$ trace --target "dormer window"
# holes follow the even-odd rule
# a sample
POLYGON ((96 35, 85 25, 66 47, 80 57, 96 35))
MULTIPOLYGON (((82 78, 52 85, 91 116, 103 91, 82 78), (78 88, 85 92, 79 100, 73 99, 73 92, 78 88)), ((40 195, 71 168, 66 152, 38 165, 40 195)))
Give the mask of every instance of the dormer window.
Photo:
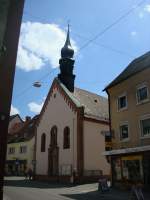
POLYGON ((127 96, 125 94, 118 97, 118 110, 123 110, 127 108, 127 96))
POLYGON ((136 97, 137 95, 137 103, 143 103, 148 101, 149 99, 148 91, 148 87, 144 84, 138 87, 137 88, 136 97))

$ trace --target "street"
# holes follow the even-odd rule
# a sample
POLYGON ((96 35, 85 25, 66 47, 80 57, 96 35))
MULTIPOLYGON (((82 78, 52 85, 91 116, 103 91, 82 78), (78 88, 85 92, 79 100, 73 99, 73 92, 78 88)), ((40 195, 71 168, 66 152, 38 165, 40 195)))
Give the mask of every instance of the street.
MULTIPOLYGON (((130 198, 130 193, 128 192, 116 190, 114 189, 109 192, 103 194, 97 190, 98 186, 98 184, 96 183, 73 186, 68 184, 48 183, 36 181, 33 181, 25 180, 24 177, 9 177, 5 178, 4 196, 4 200, 39 200, 43 199, 44 200, 72 200, 70 199, 79 200, 101 200, 99 199, 106 200, 129 200, 130 198)), ((149 200, 150 195, 148 194, 147 194, 143 196, 145 196, 145 200, 149 200)))
MULTIPOLYGON (((4 180, 6 180, 5 185, 6 185, 4 189, 4 200, 14 200, 18 199, 23 200, 34 200, 34 199, 39 200, 43 199, 46 200, 56 200, 60 199, 64 200, 71 199, 87 199, 87 193, 94 193, 97 189, 97 184, 88 184, 71 187, 70 185, 55 184, 57 183, 51 184, 36 181, 32 181, 26 180, 22 177, 10 177, 6 179, 4 180)), ((93 194, 91 194, 89 199, 92 199, 93 194)))
POLYGON ((71 199, 80 200, 104 199, 109 200, 127 200, 129 196, 129 193, 119 194, 114 191, 107 192, 106 194, 102 194, 97 190, 98 186, 98 184, 97 183, 78 185, 76 186, 52 183, 48 183, 36 181, 33 181, 25 180, 24 177, 9 177, 5 178, 4 196, 4 200, 14 200, 18 199, 23 200, 42 200, 40 199, 47 200, 67 200, 71 199))

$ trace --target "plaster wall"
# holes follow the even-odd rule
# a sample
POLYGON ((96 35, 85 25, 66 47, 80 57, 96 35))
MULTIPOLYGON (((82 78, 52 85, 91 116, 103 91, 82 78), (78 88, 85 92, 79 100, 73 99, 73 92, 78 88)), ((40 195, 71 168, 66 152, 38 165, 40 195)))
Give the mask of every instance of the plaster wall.
POLYGON ((55 88, 52 93, 49 101, 45 109, 45 111, 41 118, 40 122, 37 128, 37 133, 36 154, 36 174, 41 175, 47 175, 48 173, 48 151, 50 144, 50 133, 51 129, 53 126, 57 126, 57 144, 59 148, 59 171, 60 175, 63 167, 71 166, 71 168, 76 168, 77 166, 77 146, 76 142, 77 138, 76 139, 77 125, 77 113, 74 111, 72 109, 67 103, 62 94, 55 88), (63 133, 64 129, 67 125, 70 129, 70 148, 68 149, 63 149, 63 133), (41 152, 41 136, 44 132, 46 135, 46 150, 45 152, 41 152))
POLYGON ((146 137, 142 138, 141 135, 140 119, 147 116, 150 116, 150 68, 140 72, 124 81, 109 89, 108 91, 110 95, 110 104, 111 122, 111 126, 114 133, 113 142, 113 149, 132 147, 141 146, 150 144, 150 137, 146 137), (137 103, 137 99, 136 94, 137 87, 143 83, 147 85, 149 92, 149 99, 147 102, 140 104, 137 103), (128 123, 129 131, 129 140, 125 142, 126 141, 120 141, 120 126, 123 122, 127 122, 128 123), (119 95, 124 94, 122 93, 126 93, 127 97, 127 106, 126 110, 118 111, 117 104, 117 100, 119 95))
POLYGON ((108 163, 106 159, 102 154, 105 150, 105 137, 102 133, 102 131, 108 131, 110 126, 99 123, 95 123, 87 121, 84 121, 84 170, 102 170, 103 174, 108 175, 110 174, 110 166, 108 163))
POLYGON ((34 150, 35 138, 34 136, 31 140, 22 142, 11 143, 7 144, 7 158, 5 159, 10 160, 17 160, 15 159, 22 160, 27 160, 27 165, 28 169, 30 166, 32 169, 33 165, 32 164, 32 160, 34 160, 34 150), (20 153, 20 147, 22 146, 26 146, 27 150, 25 153, 20 153), (15 148, 15 152, 12 154, 9 153, 9 148, 15 148))

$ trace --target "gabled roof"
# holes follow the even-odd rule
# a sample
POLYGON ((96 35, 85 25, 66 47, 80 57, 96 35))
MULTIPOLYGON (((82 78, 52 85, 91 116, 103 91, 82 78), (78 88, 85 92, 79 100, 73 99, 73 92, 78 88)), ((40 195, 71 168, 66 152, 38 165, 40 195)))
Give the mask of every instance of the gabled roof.
POLYGON ((8 143, 15 143, 27 141, 31 139, 35 136, 35 126, 38 119, 39 115, 37 115, 30 120, 24 123, 24 125, 20 130, 13 135, 8 137, 8 143))
POLYGON ((109 117, 108 114, 108 102, 107 98, 100 96, 94 93, 92 93, 88 91, 77 88, 76 87, 73 94, 72 94, 80 103, 84 108, 84 116, 88 117, 89 118, 95 118, 101 120, 107 121, 109 117))
POLYGON ((123 72, 121 72, 121 74, 116 78, 107 86, 106 87, 104 90, 108 90, 107 89, 112 87, 116 85, 130 77, 148 68, 150 68, 150 52, 147 52, 147 53, 137 58, 131 62, 123 72))
POLYGON ((9 117, 9 121, 11 121, 15 118, 17 117, 21 120, 20 121, 24 122, 23 121, 19 114, 14 114, 16 115, 12 115, 9 117))
POLYGON ((53 85, 56 84, 60 87, 67 96, 76 107, 77 108, 84 107, 84 116, 90 118, 108 122, 109 118, 108 106, 108 102, 107 98, 103 97, 88 91, 77 88, 74 89, 74 92, 70 92, 65 86, 58 78, 55 78, 52 85, 41 111, 40 116, 43 115, 44 111, 47 106, 46 105, 48 104, 52 89, 53 85))

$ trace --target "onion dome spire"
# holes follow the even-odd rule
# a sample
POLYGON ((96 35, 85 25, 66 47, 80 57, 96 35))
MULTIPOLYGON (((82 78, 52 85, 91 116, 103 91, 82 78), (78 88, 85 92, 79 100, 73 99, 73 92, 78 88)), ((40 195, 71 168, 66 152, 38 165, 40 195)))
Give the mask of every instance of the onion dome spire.
POLYGON ((68 23, 68 28, 66 40, 64 47, 61 49, 61 58, 73 58, 74 52, 74 51, 71 45, 70 38, 70 34, 69 25, 68 23))

